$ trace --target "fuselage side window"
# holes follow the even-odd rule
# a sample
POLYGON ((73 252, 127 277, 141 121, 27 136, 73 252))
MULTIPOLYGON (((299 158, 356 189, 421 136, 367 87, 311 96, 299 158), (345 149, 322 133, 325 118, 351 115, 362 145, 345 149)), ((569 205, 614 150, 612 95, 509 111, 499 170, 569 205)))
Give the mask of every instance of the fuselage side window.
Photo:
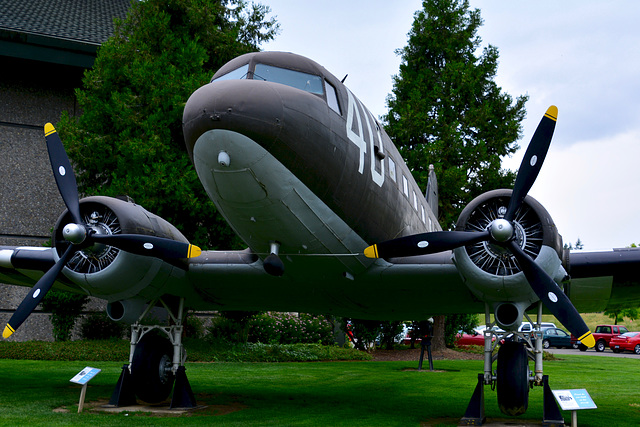
POLYGON ((415 191, 413 191, 413 205, 415 210, 418 211, 418 206, 417 197, 415 191))
POLYGON ((283 84, 312 93, 320 95, 324 95, 323 81, 322 77, 310 74, 264 64, 256 64, 253 79, 273 82, 283 84))
POLYGON ((421 205, 421 216, 422 222, 426 224, 426 218, 425 209, 423 205, 421 205))
POLYGON ((325 85, 327 97, 327 102, 329 107, 337 113, 341 115, 340 107, 338 101, 336 89, 330 83, 325 80, 325 85))
POLYGON ((409 197, 408 182, 407 178, 403 175, 402 177, 403 191, 406 197, 409 197))
POLYGON ((244 79, 247 77, 247 76, 249 64, 245 65, 227 73, 211 81, 231 80, 244 79))
POLYGON ((393 161, 390 156, 388 159, 389 165, 389 175, 395 183, 396 181, 396 166, 394 161, 393 161))

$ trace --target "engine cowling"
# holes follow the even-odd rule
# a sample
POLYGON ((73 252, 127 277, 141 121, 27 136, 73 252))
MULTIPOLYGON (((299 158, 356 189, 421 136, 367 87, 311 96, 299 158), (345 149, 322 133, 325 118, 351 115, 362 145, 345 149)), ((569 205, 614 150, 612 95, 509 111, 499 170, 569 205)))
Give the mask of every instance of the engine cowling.
MULTIPOLYGON (((478 298, 489 303, 499 325, 506 329, 515 329, 520 323, 525 309, 538 299, 524 276, 515 258, 504 248, 487 241, 454 249, 454 261, 459 271, 472 293, 478 298)), ((517 241, 522 249, 558 283, 567 275, 562 263, 562 240, 553 221, 545 208, 532 197, 527 196, 522 206, 515 215, 514 224, 517 241)), ((461 213, 456 227, 457 231, 484 231, 493 220, 503 217, 506 212, 512 190, 495 190, 483 194, 472 201, 461 213)))
MULTIPOLYGON (((162 295, 162 288, 175 267, 156 258, 132 254, 104 244, 94 244, 78 251, 69 261, 63 270, 63 274, 91 295, 105 299, 110 302, 129 299, 134 297, 149 300, 162 295)), ((80 211, 84 224, 94 232, 100 234, 140 234, 161 237, 183 242, 189 242, 175 227, 165 220, 149 212, 141 206, 129 201, 103 196, 93 196, 80 200, 80 211)), ((62 231, 65 225, 72 222, 70 213, 66 210, 59 218, 54 229, 54 246, 58 259, 69 244, 62 236, 62 231)))

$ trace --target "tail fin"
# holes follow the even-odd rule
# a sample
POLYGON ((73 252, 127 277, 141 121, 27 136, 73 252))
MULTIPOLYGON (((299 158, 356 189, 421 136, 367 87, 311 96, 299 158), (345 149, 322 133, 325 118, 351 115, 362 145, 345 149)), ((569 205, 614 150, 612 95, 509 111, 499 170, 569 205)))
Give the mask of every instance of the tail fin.
POLYGON ((425 194, 425 197, 428 204, 435 216, 438 217, 438 185, 434 167, 433 165, 429 165, 429 173, 427 187, 425 194))

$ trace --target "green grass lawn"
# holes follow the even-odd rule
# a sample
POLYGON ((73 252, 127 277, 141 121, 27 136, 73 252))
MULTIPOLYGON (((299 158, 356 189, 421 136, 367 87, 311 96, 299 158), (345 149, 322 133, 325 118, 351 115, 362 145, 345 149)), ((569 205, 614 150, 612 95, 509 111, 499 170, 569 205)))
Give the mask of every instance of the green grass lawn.
MULTIPOLYGON (((87 365, 101 368, 102 372, 92 380, 87 392, 87 401, 108 400, 119 375, 122 364, 115 362, 66 362, 0 360, 0 425, 123 425, 139 425, 192 424, 235 426, 255 425, 266 426, 402 426, 455 425, 464 412, 482 365, 482 361, 435 361, 435 368, 441 372, 415 371, 418 362, 333 362, 287 363, 187 363, 187 373, 198 402, 210 406, 207 410, 176 418, 153 416, 149 414, 107 414, 88 411, 76 414, 80 387, 69 382, 70 378, 87 365), (53 409, 65 407, 71 412, 59 413, 53 409)), ((545 372, 551 376, 551 389, 586 388, 598 406, 596 410, 581 411, 578 415, 579 426, 640 425, 640 359, 626 359, 573 355, 562 360, 545 362, 545 372)), ((521 418, 540 421, 542 414, 542 390, 537 386, 531 393, 528 412, 521 418)), ((486 414, 489 419, 506 418, 497 408, 495 392, 486 387, 486 414)), ((570 423, 570 413, 564 412, 565 421, 570 423)))

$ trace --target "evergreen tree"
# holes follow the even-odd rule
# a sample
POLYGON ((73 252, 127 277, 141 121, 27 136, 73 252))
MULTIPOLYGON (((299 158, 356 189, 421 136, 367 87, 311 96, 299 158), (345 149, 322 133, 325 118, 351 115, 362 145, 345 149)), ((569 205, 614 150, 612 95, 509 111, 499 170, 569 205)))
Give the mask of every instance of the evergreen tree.
POLYGON ((498 64, 498 49, 490 45, 484 48, 481 55, 476 56, 482 40, 477 34, 482 22, 479 9, 470 10, 468 0, 424 0, 420 11, 416 12, 407 46, 396 51, 402 58, 399 74, 394 77, 393 93, 387 99, 389 111, 384 118, 386 130, 404 157, 415 178, 422 187, 426 188, 429 164, 434 164, 439 184, 439 220, 444 229, 453 229, 457 217, 466 204, 483 192, 497 188, 512 188, 516 173, 501 169, 501 157, 513 154, 518 148, 516 142, 521 136, 527 96, 520 96, 515 101, 494 82, 498 64))
POLYGON ((82 114, 78 117, 63 116, 59 131, 76 171, 80 192, 88 195, 129 196, 141 205, 177 226, 194 243, 207 249, 238 246, 239 242, 207 196, 188 157, 183 138, 181 122, 184 105, 192 92, 207 82, 218 68, 238 55, 258 50, 260 43, 273 39, 279 27, 273 19, 267 20, 268 7, 253 4, 250 8, 243 0, 149 0, 133 3, 126 19, 116 23, 115 35, 102 45, 92 69, 85 73, 82 88, 75 92, 82 114))
MULTIPOLYGON (((501 157, 513 154, 518 148, 516 141, 522 136, 521 122, 525 116, 526 95, 515 99, 501 90, 494 81, 498 64, 498 49, 490 45, 484 48, 481 55, 476 56, 482 40, 477 33, 483 22, 478 9, 470 10, 468 0, 424 0, 421 9, 415 14, 407 45, 397 51, 402 59, 398 76, 394 76, 393 93, 386 99, 389 111, 383 118, 387 132, 400 151, 420 186, 426 188, 430 164, 434 165, 439 187, 439 221, 443 229, 452 229, 462 209, 474 198, 484 192, 498 188, 511 188, 515 180, 515 172, 501 169, 501 157)), ((434 316, 433 349, 439 349, 445 346, 445 328, 450 332, 463 327, 452 325, 451 319, 445 322, 444 316, 434 316)), ((466 325, 468 318, 462 315, 459 320, 466 325)))

